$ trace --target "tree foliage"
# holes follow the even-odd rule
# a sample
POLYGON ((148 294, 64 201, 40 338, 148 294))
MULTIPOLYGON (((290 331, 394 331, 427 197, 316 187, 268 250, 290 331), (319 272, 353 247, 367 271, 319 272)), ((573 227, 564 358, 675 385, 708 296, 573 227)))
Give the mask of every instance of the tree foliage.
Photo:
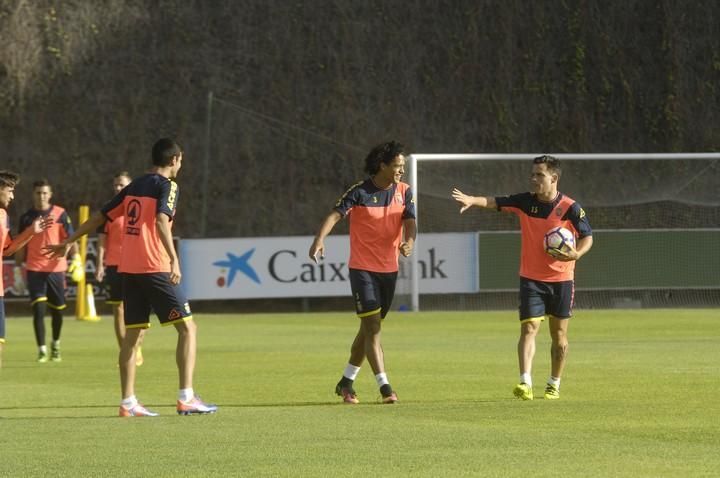
MULTIPOLYGON (((659 0, 533 2, 480 0, 476 2, 351 0, 211 2, 196 0, 106 0, 100 1, 0 0, 0 140, 3 146, 3 167, 20 170, 26 177, 45 176, 54 181, 57 201, 74 210, 79 203, 101 204, 110 194, 111 175, 121 168, 138 174, 147 168, 151 143, 162 134, 176 137, 187 150, 181 178, 179 234, 197 237, 202 231, 202 202, 207 199, 206 236, 310 234, 344 188, 362 176, 362 158, 374 144, 393 137, 417 152, 607 152, 712 151, 720 147, 717 119, 720 72, 720 3, 704 0, 691 3, 659 0), (208 91, 213 91, 207 197, 203 196, 208 91)), ((18 208, 29 205, 28 180, 19 189, 18 208)))

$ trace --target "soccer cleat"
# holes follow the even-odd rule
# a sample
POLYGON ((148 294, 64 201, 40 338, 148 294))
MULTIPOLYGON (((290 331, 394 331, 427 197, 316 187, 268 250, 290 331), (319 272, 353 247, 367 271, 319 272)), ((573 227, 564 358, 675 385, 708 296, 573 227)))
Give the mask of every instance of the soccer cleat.
POLYGON ((53 347, 51 350, 51 361, 55 362, 59 362, 62 361, 61 352, 60 354, 60 349, 58 348, 53 347))
POLYGON ((138 403, 133 407, 129 409, 121 405, 119 408, 119 417, 154 417, 160 415, 147 409, 142 405, 138 403))
POLYGON ((211 414, 216 412, 218 408, 215 404, 205 404, 199 397, 195 396, 190 401, 185 401, 177 400, 177 413, 180 415, 203 414, 211 414))
POLYGON ((385 404, 393 404, 397 402, 398 400, 397 394, 394 391, 389 394, 391 395, 383 396, 382 399, 382 403, 385 404))
POLYGON ((520 399, 525 400, 533 400, 533 392, 531 386, 525 383, 521 383, 516 385, 513 391, 514 396, 520 399))
POLYGON ((46 352, 42 352, 42 351, 38 353, 37 363, 44 363, 48 362, 48 356, 46 352))
POLYGON ((548 383, 546 386, 544 393, 544 398, 550 400, 560 399, 559 392, 559 388, 554 385, 548 383))
POLYGON ((339 382, 336 386, 335 393, 343 398, 343 402, 349 404, 358 404, 359 400, 357 399, 356 394, 352 387, 342 386, 339 382))

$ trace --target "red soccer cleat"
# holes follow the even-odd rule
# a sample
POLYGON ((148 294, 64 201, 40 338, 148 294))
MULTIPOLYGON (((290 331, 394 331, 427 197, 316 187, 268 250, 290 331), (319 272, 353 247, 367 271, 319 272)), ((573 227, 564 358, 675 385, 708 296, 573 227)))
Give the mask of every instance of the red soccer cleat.
POLYGON ((343 398, 343 402, 349 404, 358 404, 359 400, 357 399, 355 391, 350 387, 341 387, 339 383, 336 387, 335 393, 343 398))
POLYGON ((385 404, 393 404, 397 402, 398 400, 397 394, 393 391, 390 395, 382 397, 382 403, 385 404))

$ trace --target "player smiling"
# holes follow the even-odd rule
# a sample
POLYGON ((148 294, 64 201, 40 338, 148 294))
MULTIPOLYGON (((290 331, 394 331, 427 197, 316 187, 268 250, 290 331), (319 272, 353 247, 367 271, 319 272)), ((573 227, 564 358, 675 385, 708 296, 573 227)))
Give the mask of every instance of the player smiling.
POLYGON ((392 141, 376 146, 365 159, 365 170, 371 177, 352 186, 339 200, 331 213, 325 218, 309 250, 309 256, 316 261, 324 255, 324 239, 340 219, 347 217, 350 224, 350 244, 349 277, 357 314, 360 319, 360 327, 351 346, 350 358, 342 377, 336 386, 336 393, 342 397, 345 403, 359 403, 352 385, 366 357, 375 375, 384 404, 397 402, 397 394, 393 391, 385 371, 384 354, 380 340, 381 322, 387 315, 393 300, 398 271, 399 253, 406 257, 412 253, 416 234, 415 207, 412 193, 408 185, 400 181, 404 173, 405 157, 402 144, 392 141))
POLYGON ((584 211, 578 203, 558 191, 557 187, 561 172, 559 160, 553 156, 545 155, 534 158, 530 180, 530 192, 501 197, 469 196, 454 188, 451 196, 461 204, 461 214, 473 206, 510 212, 519 216, 521 229, 520 296, 520 317, 521 327, 518 349, 520 381, 514 389, 514 395, 524 400, 533 400, 531 371, 535 350, 535 340, 541 323, 548 314, 552 342, 551 349, 551 373, 546 386, 544 395, 546 399, 559 399, 560 380, 565 364, 568 348, 567 332, 574 299, 574 263, 590 250, 593 244, 592 231, 584 211), (553 251, 551 256, 544 250, 543 239, 548 230, 559 225, 576 232, 579 236, 575 247, 569 246, 562 250, 553 251))

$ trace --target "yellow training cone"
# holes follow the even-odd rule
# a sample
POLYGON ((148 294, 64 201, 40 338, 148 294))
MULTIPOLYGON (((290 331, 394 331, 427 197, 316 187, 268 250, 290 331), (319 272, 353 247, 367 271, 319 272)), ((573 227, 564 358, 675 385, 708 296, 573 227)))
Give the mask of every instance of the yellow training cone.
POLYGON ((82 318, 82 320, 87 321, 96 322, 102 319, 98 316, 97 316, 94 298, 93 288, 92 284, 86 284, 85 305, 85 310, 86 314, 82 318))

